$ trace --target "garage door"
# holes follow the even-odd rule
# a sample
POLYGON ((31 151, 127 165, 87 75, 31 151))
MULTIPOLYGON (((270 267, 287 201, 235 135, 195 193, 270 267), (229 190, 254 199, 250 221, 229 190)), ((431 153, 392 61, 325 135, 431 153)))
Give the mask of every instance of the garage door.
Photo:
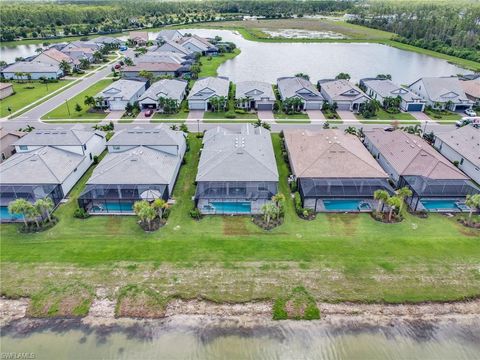
POLYGON ((337 108, 338 110, 349 111, 350 109, 350 103, 337 103, 337 108))
POLYGON ((272 110, 273 108, 273 104, 257 103, 257 109, 260 110, 272 110))
POLYGON ((322 107, 322 102, 314 102, 308 101, 305 106, 305 110, 320 110, 322 107))
POLYGON ((192 110, 205 110, 205 103, 202 101, 189 101, 189 109, 192 110))
POLYGON ((463 111, 470 108, 470 106, 466 105, 458 105, 455 107, 455 111, 463 111))
POLYGON ((408 104, 407 111, 422 111, 423 105, 424 104, 408 104))

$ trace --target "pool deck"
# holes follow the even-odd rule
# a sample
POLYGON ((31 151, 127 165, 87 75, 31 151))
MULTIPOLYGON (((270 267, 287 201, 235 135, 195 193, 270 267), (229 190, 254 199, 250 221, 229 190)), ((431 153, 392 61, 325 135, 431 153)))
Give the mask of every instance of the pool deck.
MULTIPOLYGON (((352 199, 340 198, 334 199, 326 198, 324 199, 318 199, 315 211, 317 212, 340 213, 366 213, 374 211, 378 205, 378 201, 371 199, 352 199), (370 207, 369 209, 364 209, 350 210, 346 209, 330 210, 326 209, 324 201, 337 201, 339 200, 344 200, 359 201, 363 203, 367 203, 370 207)), ((386 209, 386 205, 384 209, 386 209)))

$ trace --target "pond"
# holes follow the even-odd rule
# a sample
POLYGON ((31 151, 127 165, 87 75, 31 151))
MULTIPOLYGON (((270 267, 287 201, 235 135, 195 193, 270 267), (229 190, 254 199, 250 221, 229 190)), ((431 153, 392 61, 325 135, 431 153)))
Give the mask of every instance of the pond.
POLYGON ((252 325, 240 318, 228 319, 215 319, 191 316, 177 316, 164 320, 136 321, 127 325, 114 324, 93 327, 82 324, 80 320, 27 320, 2 330, 2 353, 21 353, 36 359, 241 359, 420 359, 477 359, 480 351, 480 342, 477 322, 465 324, 458 322, 424 322, 415 321, 384 326, 354 323, 335 325, 319 321, 305 322, 285 321, 277 322, 269 321, 252 325))
MULTIPOLYGON (((188 29, 183 31, 207 37, 221 36, 223 40, 235 42, 242 51, 240 55, 220 66, 218 70, 219 75, 228 77, 235 82, 254 79, 275 83, 278 77, 289 76, 302 72, 308 74, 313 83, 320 79, 333 77, 341 72, 348 72, 354 81, 379 74, 391 74, 394 81, 399 84, 408 84, 421 77, 430 76, 447 76, 468 73, 472 72, 451 64, 444 60, 425 55, 398 49, 381 44, 369 43, 277 43, 254 42, 246 40, 236 32, 225 30, 201 29, 188 29)), ((34 54, 39 45, 19 45, 14 47, 1 47, 1 58, 8 62, 12 61, 18 56, 26 57, 34 54)), ((151 31, 149 39, 155 39, 157 33, 151 31)))

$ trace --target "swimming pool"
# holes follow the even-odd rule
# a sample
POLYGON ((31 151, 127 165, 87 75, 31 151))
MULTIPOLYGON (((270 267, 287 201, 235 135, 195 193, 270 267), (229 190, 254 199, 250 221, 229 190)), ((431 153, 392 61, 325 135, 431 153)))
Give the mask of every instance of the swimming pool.
POLYGON ((460 209, 458 205, 457 204, 458 200, 440 199, 424 199, 426 200, 421 200, 421 202, 425 209, 429 211, 443 211, 441 210, 448 211, 459 211, 460 209))
POLYGON ((246 214, 251 213, 251 203, 249 202, 210 202, 212 203, 208 203, 213 207, 214 212, 220 214, 226 214, 224 213, 231 214, 246 214))
POLYGON ((94 204, 89 212, 93 213, 129 213, 133 212, 133 203, 117 202, 105 202, 103 203, 94 204))
POLYGON ((371 210, 370 205, 362 200, 354 199, 341 199, 337 200, 322 200, 326 211, 340 211, 338 212, 346 211, 344 212, 350 211, 371 210))
POLYGON ((13 215, 9 213, 8 208, 9 207, 3 206, 1 207, 0 208, 0 221, 17 221, 22 220, 22 216, 20 215, 13 215))

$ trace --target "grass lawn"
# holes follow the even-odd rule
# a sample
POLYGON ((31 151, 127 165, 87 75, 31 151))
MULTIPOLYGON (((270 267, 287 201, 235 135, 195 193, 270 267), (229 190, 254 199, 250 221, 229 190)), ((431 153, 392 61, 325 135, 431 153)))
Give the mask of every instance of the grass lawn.
POLYGON ((442 121, 446 121, 453 122, 461 119, 463 115, 453 112, 446 110, 441 111, 439 110, 433 110, 426 109, 425 112, 432 120, 442 122, 442 121))
POLYGON ((355 115, 356 118, 360 120, 412 120, 416 120, 410 113, 406 112, 401 112, 394 114, 389 113, 387 112, 383 109, 379 109, 377 113, 374 117, 368 119, 364 118, 361 114, 357 113, 355 115))
POLYGON ((45 120, 52 119, 102 119, 106 117, 107 113, 90 113, 86 111, 90 108, 84 104, 85 96, 94 96, 103 89, 114 81, 110 79, 102 79, 74 97, 68 101, 68 109, 67 104, 63 103, 53 110, 41 118, 45 120), (79 112, 75 111, 75 105, 78 103, 83 109, 79 112))
POLYGON ((8 116, 10 113, 8 110, 9 106, 12 114, 13 113, 27 106, 33 102, 43 97, 48 95, 62 87, 67 85, 73 81, 69 80, 61 80, 55 83, 43 84, 37 81, 22 83, 13 82, 14 94, 4 99, 0 100, 0 117, 8 116), (48 90, 46 89, 48 84, 48 90))
POLYGON ((212 56, 209 60, 209 56, 204 56, 200 57, 201 66, 201 70, 197 77, 201 78, 211 76, 218 76, 217 70, 220 65, 228 60, 233 58, 240 54, 240 49, 236 48, 232 53, 228 53, 222 54, 218 56, 212 56))
MULTIPOLYGON (((264 231, 253 224, 249 217, 209 216, 197 222, 189 217, 189 210, 193 208, 194 181, 197 169, 201 140, 190 135, 190 150, 186 155, 186 165, 182 166, 174 191, 176 202, 165 227, 153 233, 144 233, 137 224, 134 216, 98 216, 83 220, 73 218, 76 201, 93 169, 82 178, 69 195, 69 201, 58 208, 56 214, 61 221, 53 228, 41 233, 27 235, 18 233, 16 225, 0 225, 2 296, 35 296, 54 284, 58 288, 75 286, 89 288, 104 287, 111 296, 119 298, 119 287, 140 283, 163 297, 201 298, 221 302, 234 302, 275 299, 298 286, 304 286, 315 299, 326 301, 404 302, 457 300, 480 295, 480 275, 478 267, 480 260, 479 231, 462 227, 455 219, 437 215, 422 219, 408 215, 402 223, 392 225, 376 222, 368 214, 321 214, 313 221, 300 220, 296 215, 291 201, 287 201, 285 223, 272 231, 264 231)), ((274 135, 273 139, 280 176, 280 191, 289 197, 287 165, 281 155, 279 135, 274 135)))
POLYGON ((276 119, 275 121, 276 123, 291 124, 307 124, 312 122, 308 119, 300 119, 296 120, 292 119, 283 119, 285 120, 280 119, 276 119))
POLYGON ((189 112, 185 109, 181 109, 178 113, 172 114, 164 114, 155 112, 152 117, 152 119, 187 119, 188 117, 189 112))
POLYGON ((255 113, 247 113, 243 114, 235 113, 235 118, 231 119, 226 118, 226 112, 216 112, 206 111, 204 114, 203 119, 225 119, 235 121, 237 119, 250 119, 254 120, 258 119, 258 115, 255 113))
POLYGON ((281 112, 276 112, 278 113, 274 113, 274 118, 277 119, 283 120, 294 119, 299 119, 310 120, 307 113, 285 114, 287 113, 281 112))

